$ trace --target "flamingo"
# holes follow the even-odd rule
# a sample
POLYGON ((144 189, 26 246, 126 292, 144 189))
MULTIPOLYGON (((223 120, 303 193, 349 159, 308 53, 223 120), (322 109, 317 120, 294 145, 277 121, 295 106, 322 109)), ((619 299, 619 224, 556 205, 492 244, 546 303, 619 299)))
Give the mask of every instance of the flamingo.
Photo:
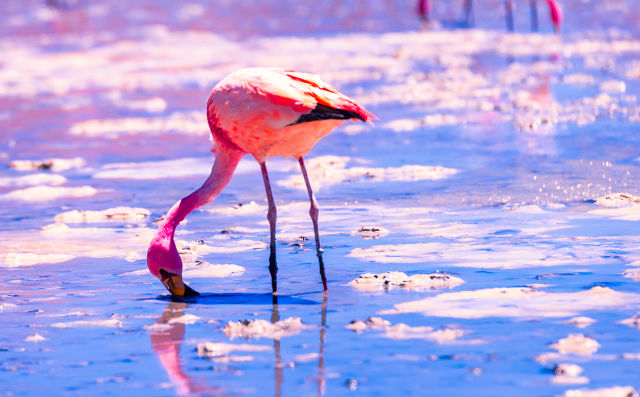
POLYGON ((309 212, 313 226, 320 273, 324 291, 327 287, 319 235, 318 222, 319 208, 309 181, 303 158, 317 141, 348 119, 356 119, 372 124, 371 120, 376 118, 352 99, 341 93, 316 75, 274 68, 249 68, 236 71, 226 76, 213 88, 207 103, 207 117, 213 140, 216 156, 210 174, 201 187, 179 201, 168 211, 150 244, 147 254, 147 264, 150 272, 159 279, 173 296, 192 296, 200 295, 182 280, 182 263, 174 241, 174 234, 178 225, 189 213, 213 200, 228 183, 240 159, 250 153, 260 165, 268 202, 267 218, 270 226, 270 246, 269 267, 273 293, 277 294, 275 235, 277 213, 266 165, 266 159, 275 156, 291 156, 298 160, 306 185, 311 206, 309 212))
MULTIPOLYGON (((563 16, 562 10, 557 0, 546 0, 550 13, 550 19, 554 26, 556 33, 560 33, 563 16)), ((504 0, 506 14, 505 19, 508 31, 514 32, 513 9, 513 0, 504 0)), ((430 0, 418 0, 418 13, 421 19, 428 21, 431 7, 430 0)), ((538 31, 537 0, 529 0, 530 4, 531 23, 533 31, 538 31)), ((470 23, 473 13, 473 0, 464 0, 463 6, 466 20, 468 25, 470 23)))

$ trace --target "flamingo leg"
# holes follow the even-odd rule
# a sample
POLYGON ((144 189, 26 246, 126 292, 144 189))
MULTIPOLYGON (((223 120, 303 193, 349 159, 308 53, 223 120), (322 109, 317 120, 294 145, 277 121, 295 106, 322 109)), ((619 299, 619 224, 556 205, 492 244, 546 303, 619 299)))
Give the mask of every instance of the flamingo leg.
POLYGON ((473 4, 472 0, 465 0, 464 2, 464 6, 465 20, 468 27, 473 25, 473 4))
POLYGON ((505 11, 506 11, 505 15, 507 30, 510 32, 514 32, 514 26, 513 5, 513 0, 505 0, 505 11))
POLYGON ((537 0, 530 0, 530 5, 531 25, 531 30, 535 32, 538 32, 539 28, 538 23, 537 2, 537 0))
POLYGON ((270 227, 270 247, 269 266, 270 276, 271 274, 272 289, 273 293, 277 293, 277 280, 276 249, 276 226, 277 212, 267 171, 265 162, 263 160, 260 164, 268 202, 268 210, 267 217, 270 227))
POLYGON ((299 157, 298 159, 308 192, 311 205, 309 213, 312 220, 314 230, 317 253, 317 255, 319 262, 319 269, 323 285, 324 291, 327 291, 327 284, 322 254, 323 251, 320 244, 318 222, 319 207, 316 200, 309 181, 303 158, 299 157))

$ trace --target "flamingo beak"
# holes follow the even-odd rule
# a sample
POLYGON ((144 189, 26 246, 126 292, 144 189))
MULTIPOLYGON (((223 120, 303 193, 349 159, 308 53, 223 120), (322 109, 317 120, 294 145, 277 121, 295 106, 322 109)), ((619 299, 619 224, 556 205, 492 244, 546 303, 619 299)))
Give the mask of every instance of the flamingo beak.
POLYGON ((161 280, 163 284, 171 294, 172 296, 183 297, 199 296, 200 294, 184 283, 181 276, 173 273, 163 272, 161 280))

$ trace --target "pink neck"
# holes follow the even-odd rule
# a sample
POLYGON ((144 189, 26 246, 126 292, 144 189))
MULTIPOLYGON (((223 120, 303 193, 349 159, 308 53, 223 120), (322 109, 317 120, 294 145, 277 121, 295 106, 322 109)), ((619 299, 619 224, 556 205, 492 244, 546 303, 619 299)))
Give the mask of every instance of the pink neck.
POLYGON ((191 212, 210 202, 219 194, 229 181, 239 161, 245 153, 234 147, 226 146, 218 148, 217 156, 209 176, 201 187, 186 197, 178 201, 168 212, 150 246, 147 255, 147 264, 151 273, 158 277, 161 268, 171 273, 182 275, 182 262, 175 246, 174 237, 175 230, 181 221, 191 212))

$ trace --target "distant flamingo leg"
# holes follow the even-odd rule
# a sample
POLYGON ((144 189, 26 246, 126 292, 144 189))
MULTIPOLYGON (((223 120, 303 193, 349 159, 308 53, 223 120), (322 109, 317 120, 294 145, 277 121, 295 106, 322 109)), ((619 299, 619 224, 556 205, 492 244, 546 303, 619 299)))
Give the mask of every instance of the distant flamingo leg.
POLYGON ((467 26, 472 26, 473 24, 473 4, 472 0, 464 0, 464 5, 465 19, 467 26))
POLYGON ((298 159, 308 192, 311 205, 309 213, 311 217, 313 225, 317 252, 317 256, 319 261, 319 269, 323 285, 324 291, 327 291, 327 284, 323 260, 322 253, 323 251, 320 244, 318 222, 319 207, 316 200, 309 181, 303 158, 299 157, 298 159))
POLYGON ((539 28, 538 18, 537 5, 537 0, 530 0, 530 6, 531 26, 531 30, 534 32, 538 32, 539 28))
POLYGON ((265 161, 259 163, 260 164, 268 202, 268 210, 267 217, 270 227, 270 245, 269 270, 271 275, 272 289, 273 293, 277 293, 277 280, 276 249, 276 239, 275 235, 276 231, 276 227, 277 211, 273 197, 265 161))
POLYGON ((514 32, 514 25, 513 4, 513 0, 505 0, 505 11, 506 11, 505 15, 507 30, 510 32, 514 32))

